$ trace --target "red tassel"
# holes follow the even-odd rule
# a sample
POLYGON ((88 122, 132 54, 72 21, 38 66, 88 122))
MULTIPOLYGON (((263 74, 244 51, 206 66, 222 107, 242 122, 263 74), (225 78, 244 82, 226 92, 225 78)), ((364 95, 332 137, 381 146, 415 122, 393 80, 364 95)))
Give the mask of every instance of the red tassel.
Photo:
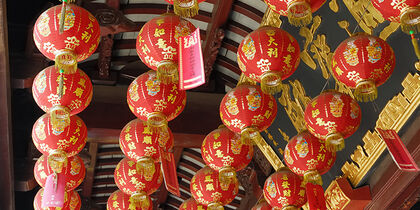
POLYGON ((324 191, 321 185, 316 185, 312 183, 308 182, 306 185, 306 193, 309 206, 309 209, 312 210, 326 210, 326 204, 324 195, 324 191))

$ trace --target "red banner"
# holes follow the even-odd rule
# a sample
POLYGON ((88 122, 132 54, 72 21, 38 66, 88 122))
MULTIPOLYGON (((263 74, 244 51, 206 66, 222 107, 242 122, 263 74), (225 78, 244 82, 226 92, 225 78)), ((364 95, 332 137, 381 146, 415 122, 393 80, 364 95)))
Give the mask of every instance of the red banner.
POLYGON ((311 184, 313 183, 308 182, 306 185, 306 192, 309 208, 311 210, 327 210, 326 205, 326 201, 324 195, 324 191, 321 185, 311 184))
POLYGON ((201 47, 200 31, 198 27, 192 34, 184 37, 179 37, 179 67, 180 89, 185 90, 194 88, 199 86, 205 83, 205 77, 203 59, 201 47))
POLYGON ((165 182, 166 188, 169 192, 180 197, 180 192, 178 180, 177 176, 176 165, 173 153, 165 152, 161 147, 160 149, 159 148, 160 152, 161 165, 165 182))
POLYGON ((56 174, 54 173, 50 175, 47 178, 42 199, 42 208, 53 207, 60 207, 62 208, 64 204, 64 200, 65 188, 66 178, 64 174, 56 174))
POLYGON ((403 171, 415 172, 419 171, 419 168, 412 157, 403 143, 395 130, 385 130, 377 128, 378 131, 382 138, 386 144, 392 158, 399 168, 403 171))

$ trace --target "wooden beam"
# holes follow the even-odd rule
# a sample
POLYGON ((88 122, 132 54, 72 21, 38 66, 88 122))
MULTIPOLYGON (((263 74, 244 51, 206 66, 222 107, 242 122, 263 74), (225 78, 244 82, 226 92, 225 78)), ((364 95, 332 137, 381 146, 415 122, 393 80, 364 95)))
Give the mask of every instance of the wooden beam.
POLYGON ((1 1, 0 6, 0 115, 2 119, 0 122, 0 167, 2 171, 0 182, 0 189, 2 189, 0 200, 0 205, 2 209, 9 210, 15 209, 14 192, 13 162, 12 131, 11 112, 10 77, 9 65, 8 50, 7 17, 6 1, 1 1))
POLYGON ((94 180, 95 173, 94 175, 96 164, 97 155, 98 147, 98 143, 96 142, 90 142, 89 145, 89 153, 91 157, 90 165, 86 168, 86 175, 83 186, 82 192, 82 196, 86 198, 90 198, 92 193, 92 189, 94 180))
MULTIPOLYGON (((372 196, 372 200, 365 208, 366 210, 385 209, 409 209, 416 203, 412 202, 416 199, 420 182, 420 172, 404 172, 398 169, 398 168, 388 153, 385 158, 372 175, 368 183, 371 184, 372 196)), ((408 150, 416 162, 420 162, 420 117, 418 116, 404 134, 401 138, 406 145, 408 150)))
MULTIPOLYGON (((94 128, 88 128, 88 142, 102 144, 118 144, 119 142, 119 137, 121 130, 122 129, 116 129, 94 128)), ((205 137, 205 135, 199 134, 174 133, 173 132, 174 138, 174 146, 175 148, 179 147, 184 148, 200 148, 205 137)))
POLYGON ((205 67, 206 81, 208 82, 215 60, 216 62, 217 55, 223 39, 225 35, 224 30, 220 28, 225 24, 228 19, 233 2, 233 0, 217 0, 214 6, 212 14, 211 22, 208 26, 206 32, 207 30, 207 37, 203 44, 203 55, 205 67))

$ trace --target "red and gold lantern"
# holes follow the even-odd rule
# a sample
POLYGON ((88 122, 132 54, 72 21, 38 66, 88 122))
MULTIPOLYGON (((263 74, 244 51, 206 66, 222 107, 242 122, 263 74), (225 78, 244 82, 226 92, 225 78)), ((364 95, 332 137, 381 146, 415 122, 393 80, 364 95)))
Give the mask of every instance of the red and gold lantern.
POLYGON ((335 161, 336 157, 336 152, 328 150, 324 140, 320 140, 307 131, 303 131, 291 139, 286 146, 284 150, 284 159, 287 166, 296 174, 300 176, 304 176, 305 180, 306 181, 322 185, 322 180, 320 175, 326 173, 333 165, 335 161))
MULTIPOLYGON (((82 159, 76 155, 68 158, 67 164, 63 169, 62 173, 66 176, 65 186, 65 190, 70 191, 74 190, 82 183, 85 176, 85 166, 82 159)), ((34 176, 36 180, 41 187, 45 187, 46 182, 48 176, 54 173, 53 169, 48 163, 48 157, 44 155, 37 160, 34 169, 34 176)))
POLYGON ((139 172, 141 171, 155 173, 155 170, 160 170, 160 168, 155 168, 155 162, 159 162, 160 157, 159 148, 160 146, 163 150, 167 152, 172 149, 174 141, 172 132, 169 128, 165 131, 158 132, 154 132, 149 128, 145 122, 139 119, 134 119, 125 126, 122 131, 120 135, 120 141, 119 141, 121 149, 126 157, 133 161, 137 163, 136 167, 139 172), (146 170, 145 168, 148 168, 152 170, 146 170))
POLYGON ((167 2, 174 5, 174 13, 180 16, 189 18, 193 17, 197 15, 199 10, 199 6, 198 4, 206 0, 164 0, 167 2))
POLYGON ((193 199, 195 198, 190 198, 185 201, 180 205, 179 210, 207 210, 207 206, 202 205, 198 203, 198 202, 193 199))
POLYGON ((224 97, 220 105, 220 116, 224 125, 232 131, 236 133, 241 133, 243 139, 248 139, 257 140, 262 138, 259 133, 267 129, 271 125, 275 118, 277 113, 277 107, 276 102, 273 96, 263 93, 260 87, 252 85, 240 85, 228 92, 224 97))
POLYGON ((190 191, 194 199, 201 204, 206 206, 211 209, 223 209, 222 205, 223 206, 228 204, 233 201, 237 194, 238 193, 239 185, 238 181, 236 180, 227 184, 219 182, 219 176, 218 172, 213 170, 209 167, 206 166, 198 171, 191 180, 190 187, 190 191))
MULTIPOLYGON (((113 192, 108 199, 107 204, 107 210, 127 210, 125 209, 134 210, 153 210, 153 205, 148 205, 150 206, 147 208, 143 208, 139 205, 136 205, 136 201, 129 195, 126 194, 119 190, 113 192)), ((150 197, 148 197, 148 203, 152 204, 152 201, 150 197)))
POLYGON ((288 16, 289 23, 295 26, 304 26, 308 24, 312 21, 312 13, 316 12, 327 0, 264 0, 269 7, 274 11, 284 16, 288 16))
POLYGON ((412 31, 415 33, 420 33, 420 2, 417 0, 406 0, 402 1, 388 0, 372 0, 373 6, 382 14, 384 18, 392 22, 401 23, 401 27, 402 31, 408 34, 412 31))
POLYGON ((286 168, 282 168, 272 175, 266 179, 263 190, 264 196, 267 202, 274 208, 285 210, 296 210, 300 208, 307 202, 306 195, 305 184, 301 178, 297 175, 293 173, 286 168))
POLYGON ((274 207, 274 208, 268 203, 264 200, 263 202, 259 203, 253 207, 252 208, 251 210, 274 210, 272 209, 276 210, 278 210, 281 208, 274 207))
POLYGON ((236 179, 236 171, 242 170, 244 168, 249 164, 252 159, 253 155, 253 145, 251 144, 244 143, 239 135, 231 131, 227 127, 222 127, 211 132, 207 135, 202 144, 201 150, 202 152, 202 156, 206 164, 214 170, 219 171, 219 180, 221 183, 228 184, 234 179, 236 179))
POLYGON ((51 124, 51 117, 47 114, 43 114, 35 123, 32 130, 32 136, 33 142, 37 149, 42 153, 48 157, 49 165, 53 168, 55 172, 60 173, 61 168, 65 166, 67 161, 67 157, 71 157, 77 154, 82 150, 86 143, 87 139, 87 128, 85 124, 81 118, 76 115, 70 116, 70 120, 69 126, 65 127, 64 130, 55 130, 51 124))
POLYGON ((361 109, 356 100, 355 100, 348 95, 334 90, 330 90, 322 93, 311 101, 307 106, 305 110, 305 119, 307 128, 312 134, 318 138, 326 140, 327 146, 331 149, 330 145, 336 151, 342 150, 344 147, 344 139, 352 135, 358 128, 361 122, 361 109))
POLYGON ((89 77, 81 70, 77 69, 76 73, 72 73, 70 74, 64 73, 54 66, 51 66, 46 68, 37 75, 34 80, 32 90, 35 101, 42 110, 51 114, 52 123, 53 129, 62 131, 69 125, 70 121, 69 116, 77 114, 84 110, 89 104, 92 98, 93 93, 92 84, 89 77))
POLYGON ((158 80, 154 71, 149 71, 136 78, 129 86, 127 94, 127 102, 132 113, 142 120, 147 122, 150 127, 157 128, 161 128, 160 131, 167 129, 167 122, 172 120, 182 112, 186 104, 186 91, 178 89, 178 85, 174 83, 165 84, 158 80))
POLYGON ((78 6, 71 4, 65 6, 64 28, 62 32, 60 32, 59 27, 61 26, 60 19, 62 15, 62 5, 58 5, 51 8, 42 13, 35 23, 33 34, 34 41, 37 47, 43 55, 56 62, 57 65, 68 73, 76 71, 77 66, 77 62, 84 60, 94 53, 100 41, 100 30, 98 22, 93 15, 86 10, 78 6))
POLYGON ((150 68, 158 71, 158 78, 165 83, 174 82, 178 80, 178 64, 179 56, 178 51, 179 47, 178 42, 178 37, 187 36, 196 30, 196 27, 188 21, 174 14, 167 13, 152 19, 145 24, 140 31, 137 38, 137 43, 136 45, 137 53, 142 61, 150 68))
POLYGON ((332 61, 332 72, 337 80, 350 88, 355 89, 354 95, 358 101, 371 101, 377 98, 377 87, 383 84, 391 75, 395 66, 395 59, 394 52, 387 42, 377 37, 363 33, 359 33, 343 41, 337 48, 334 53, 332 61))
MULTIPOLYGON (((115 182, 117 186, 123 193, 131 195, 136 204, 142 208, 147 209, 151 204, 149 199, 149 195, 156 191, 160 186, 162 184, 163 178, 162 174, 160 170, 154 170, 154 172, 150 172, 144 171, 138 172, 136 168, 136 162, 130 160, 127 158, 125 158, 120 161, 115 170, 114 175, 115 182)), ((154 169, 160 169, 160 163, 156 162, 155 163, 154 169)), ((147 170, 153 170, 152 168, 144 168, 147 170)))
POLYGON ((65 192, 64 197, 64 204, 62 208, 58 207, 52 207, 42 208, 42 200, 44 189, 45 188, 41 188, 37 193, 35 196, 33 205, 35 210, 80 210, 81 206, 81 199, 79 195, 76 191, 73 191, 65 192))
POLYGON ((299 64, 300 58, 300 50, 299 45, 295 38, 285 31, 276 27, 263 26, 247 35, 238 48, 237 57, 239 67, 244 74, 255 81, 260 82, 262 90, 266 93, 273 94, 281 91, 281 81, 287 78, 295 72, 299 64))

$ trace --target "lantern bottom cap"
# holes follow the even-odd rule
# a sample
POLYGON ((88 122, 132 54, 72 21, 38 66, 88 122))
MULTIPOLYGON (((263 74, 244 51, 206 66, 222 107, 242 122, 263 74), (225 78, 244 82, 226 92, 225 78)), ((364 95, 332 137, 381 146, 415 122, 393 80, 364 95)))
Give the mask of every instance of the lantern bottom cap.
POLYGON ((63 169, 63 168, 67 166, 68 157, 66 152, 60 149, 56 149, 49 152, 49 153, 47 161, 48 164, 55 173, 61 173, 63 169))
POLYGON ((261 88, 264 93, 272 95, 282 91, 282 82, 281 74, 276 72, 268 71, 261 75, 261 88))
POLYGON ((363 102, 367 102, 372 101, 376 99, 378 94, 376 85, 374 81, 370 80, 364 80, 357 82, 355 92, 354 90, 354 95, 357 101, 363 102))
POLYGON ((420 61, 419 61, 415 63, 415 66, 416 70, 420 71, 420 61))
POLYGON ((209 208, 207 209, 214 210, 224 210, 224 207, 218 202, 212 202, 214 203, 210 203, 207 207, 209 208))
POLYGON ((410 33, 412 30, 415 34, 420 33, 420 8, 419 6, 415 6, 413 7, 409 7, 402 11, 400 17, 401 26, 401 30, 405 33, 410 34, 410 33))
POLYGON ((310 5, 305 1, 303 0, 295 0, 288 3, 288 8, 287 12, 289 23, 292 25, 299 27, 305 26, 311 23, 312 19, 312 13, 310 5))
POLYGON ((322 177, 321 176, 318 172, 319 171, 313 170, 309 170, 304 173, 304 179, 307 183, 308 182, 318 185, 323 185, 322 177))
POLYGON ((199 10, 198 0, 191 0, 185 3, 184 3, 179 0, 174 0, 174 10, 175 14, 180 16, 182 17, 189 18, 193 17, 197 15, 199 10))
POLYGON ((345 148, 345 144, 343 136, 339 133, 333 133, 328 135, 327 136, 325 140, 326 140, 327 147, 330 151, 334 151, 334 152, 343 150, 345 148))
POLYGON ((223 168, 219 169, 219 179, 220 185, 228 186, 232 183, 237 182, 236 172, 234 168, 229 166, 225 167, 221 167, 223 168))
POLYGON ((282 207, 281 210, 297 210, 299 209, 295 206, 290 205, 288 206, 282 207))
POLYGON ((131 195, 130 199, 132 199, 133 200, 136 207, 140 207, 140 209, 148 209, 150 205, 149 198, 149 197, 146 192, 142 191, 141 192, 137 192, 131 195))
POLYGON ((145 179, 146 181, 150 181, 152 180, 154 176, 156 171, 155 162, 151 157, 142 157, 136 164, 136 169, 138 173, 142 175, 145 179))
POLYGON ((166 60, 160 62, 157 68, 157 74, 156 72, 157 78, 157 79, 163 83, 164 84, 177 83, 179 79, 178 70, 178 68, 177 64, 172 61, 166 61, 166 60))

